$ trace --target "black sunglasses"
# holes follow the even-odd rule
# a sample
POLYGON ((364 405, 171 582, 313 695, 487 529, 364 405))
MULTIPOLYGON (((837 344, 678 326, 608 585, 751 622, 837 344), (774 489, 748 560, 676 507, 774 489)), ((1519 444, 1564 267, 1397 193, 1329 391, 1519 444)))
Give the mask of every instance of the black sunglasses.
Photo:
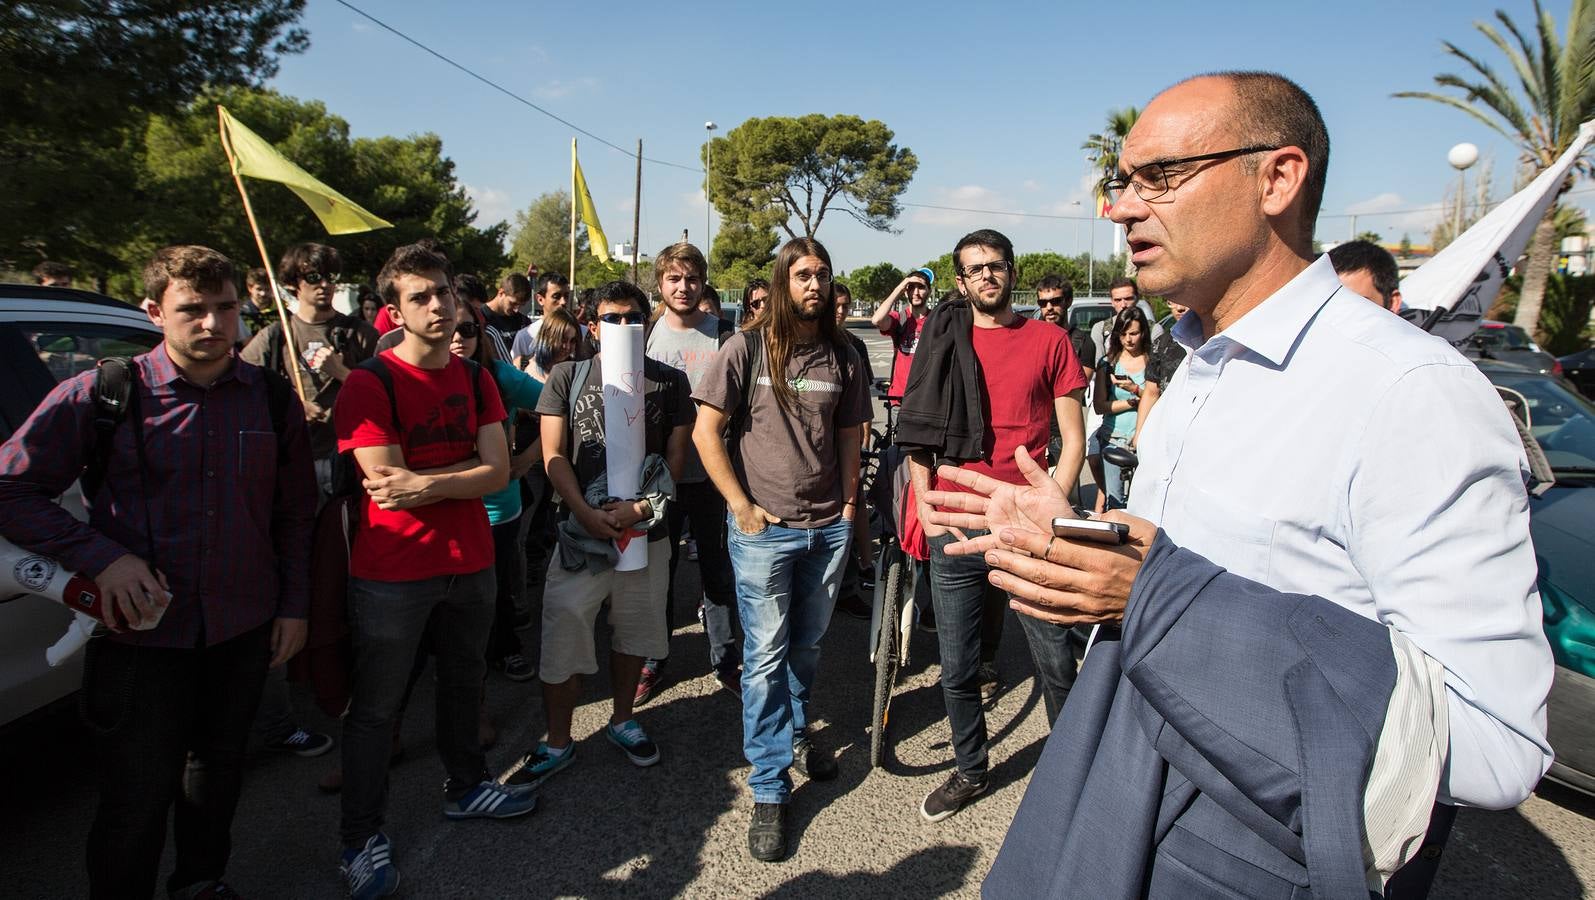
POLYGON ((300 276, 300 281, 307 284, 316 285, 324 281, 335 282, 339 275, 339 273, 324 274, 318 271, 303 272, 300 276))
POLYGON ((646 321, 644 315, 640 312, 633 311, 628 313, 606 313, 599 316, 598 318, 600 322, 611 324, 642 324, 646 321))
POLYGON ((473 339, 479 337, 480 329, 476 322, 459 322, 456 327, 456 334, 462 338, 469 339, 473 339))

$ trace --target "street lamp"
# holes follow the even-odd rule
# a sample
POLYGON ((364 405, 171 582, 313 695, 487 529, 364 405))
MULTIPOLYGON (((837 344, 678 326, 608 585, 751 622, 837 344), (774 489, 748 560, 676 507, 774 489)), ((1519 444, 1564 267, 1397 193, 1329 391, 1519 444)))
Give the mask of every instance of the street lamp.
POLYGON ((1454 228, 1451 240, 1455 241, 1459 238, 1462 228, 1465 181, 1465 171, 1477 161, 1479 153, 1478 149, 1474 144, 1465 142, 1453 146, 1448 153, 1448 161, 1459 173, 1457 202, 1454 218, 1454 228))
POLYGON ((706 121, 704 126, 706 130, 706 179, 705 183, 706 205, 706 215, 705 254, 709 253, 712 247, 711 233, 712 199, 712 189, 710 185, 710 179, 712 175, 712 141, 713 133, 717 128, 717 124, 712 121, 706 121))

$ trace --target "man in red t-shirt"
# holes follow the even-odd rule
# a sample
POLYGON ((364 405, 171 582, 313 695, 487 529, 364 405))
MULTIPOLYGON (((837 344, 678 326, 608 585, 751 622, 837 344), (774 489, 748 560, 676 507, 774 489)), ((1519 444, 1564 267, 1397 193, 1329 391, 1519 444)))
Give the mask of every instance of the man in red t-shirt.
POLYGON ((533 810, 534 794, 494 783, 476 738, 487 644, 494 613, 495 589, 493 541, 482 497, 508 484, 509 460, 502 403, 491 373, 450 354, 456 317, 468 315, 455 300, 447 259, 423 245, 410 245, 397 249, 377 277, 378 291, 404 335, 401 343, 352 371, 336 401, 334 418, 340 452, 353 454, 364 490, 351 549, 348 610, 354 656, 352 695, 343 730, 342 867, 351 896, 384 896, 399 883, 390 844, 382 831, 393 726, 419 645, 430 620, 437 670, 437 745, 447 773, 443 813, 450 819, 517 816, 533 810))
MULTIPOLYGON (((1057 421, 1061 446, 1055 477, 1068 489, 1080 470, 1085 442, 1082 409, 1086 380, 1067 335, 1051 324, 1019 316, 1010 305, 1015 272, 1012 243, 996 230, 980 230, 965 236, 955 247, 953 260, 972 320, 970 340, 979 365, 985 429, 981 458, 960 466, 1015 485, 1027 483, 1015 460, 1016 448, 1044 454, 1052 421, 1057 421)), ((988 568, 980 556, 948 556, 944 548, 964 536, 930 522, 921 499, 920 515, 931 549, 930 570, 942 664, 941 675, 957 766, 946 782, 924 798, 920 814, 931 822, 947 818, 987 788, 987 738, 980 685, 996 676, 981 673, 982 617, 1006 614, 1006 597, 988 583, 988 568)), ((1076 676, 1067 628, 1024 615, 1020 619, 1042 686, 1050 721, 1055 719, 1076 676)), ((909 462, 915 496, 922 499, 932 487, 928 453, 915 452, 909 462)), ((916 390, 941 390, 941 385, 916 385, 916 390)))
POLYGON ((893 342, 893 362, 888 396, 901 397, 906 387, 914 353, 918 343, 921 326, 928 313, 931 274, 926 269, 916 269, 908 274, 886 299, 881 302, 872 316, 872 323, 882 334, 890 336, 893 342), (900 297, 907 300, 907 309, 901 313, 893 311, 900 297))

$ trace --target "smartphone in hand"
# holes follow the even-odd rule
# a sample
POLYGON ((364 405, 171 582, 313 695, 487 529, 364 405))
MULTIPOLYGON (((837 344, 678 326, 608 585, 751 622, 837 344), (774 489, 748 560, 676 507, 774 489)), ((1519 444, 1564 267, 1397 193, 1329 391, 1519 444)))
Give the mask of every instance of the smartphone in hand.
POLYGON ((1057 517, 1052 520, 1052 532, 1055 537, 1070 540, 1083 540, 1114 545, 1124 544, 1129 538, 1129 526, 1123 523, 1091 519, 1078 519, 1063 517, 1057 517))

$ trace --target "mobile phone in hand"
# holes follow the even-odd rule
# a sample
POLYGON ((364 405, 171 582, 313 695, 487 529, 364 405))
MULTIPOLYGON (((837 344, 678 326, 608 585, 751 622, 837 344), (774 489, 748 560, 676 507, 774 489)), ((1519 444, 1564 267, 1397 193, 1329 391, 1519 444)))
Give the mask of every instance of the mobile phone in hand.
POLYGON ((1129 526, 1123 523, 1089 519, 1078 519, 1063 517, 1057 517, 1052 520, 1052 532, 1055 537, 1070 540, 1083 540, 1114 545, 1124 544, 1129 538, 1129 526))

